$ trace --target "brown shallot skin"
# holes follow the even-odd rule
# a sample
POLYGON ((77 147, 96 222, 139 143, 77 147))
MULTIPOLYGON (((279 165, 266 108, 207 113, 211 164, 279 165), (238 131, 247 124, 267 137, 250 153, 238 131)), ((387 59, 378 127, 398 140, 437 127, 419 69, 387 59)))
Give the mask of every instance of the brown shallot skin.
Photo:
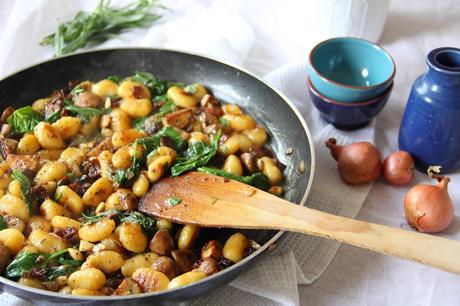
POLYGON ((437 178, 439 182, 437 185, 419 184, 411 188, 406 195, 404 203, 405 216, 410 226, 421 232, 434 233, 442 231, 448 227, 452 221, 453 217, 453 204, 450 198, 447 190, 447 186, 450 181, 450 179, 446 177, 437 178))
POLYGON ((408 152, 402 151, 397 151, 390 154, 385 158, 383 162, 382 169, 383 176, 387 182, 393 185, 398 186, 403 186, 408 184, 411 180, 413 176, 414 166, 414 161, 412 157, 408 152))
POLYGON ((337 144, 336 139, 331 138, 324 143, 330 150, 333 157, 337 162, 339 173, 342 179, 349 184, 361 184, 370 182, 378 178, 381 172, 381 168, 382 164, 379 150, 372 144, 368 142, 357 142, 343 146, 337 144))

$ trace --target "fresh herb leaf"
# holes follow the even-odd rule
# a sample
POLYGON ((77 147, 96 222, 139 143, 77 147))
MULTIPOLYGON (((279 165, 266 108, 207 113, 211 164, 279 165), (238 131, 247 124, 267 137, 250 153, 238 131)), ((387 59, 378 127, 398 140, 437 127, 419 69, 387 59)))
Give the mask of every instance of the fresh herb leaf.
POLYGON ((185 156, 178 158, 176 163, 172 166, 171 171, 172 176, 177 176, 183 173, 197 168, 205 165, 209 163, 211 159, 215 156, 218 148, 218 144, 221 134, 221 130, 213 137, 211 137, 211 143, 209 146, 202 142, 195 142, 191 144, 185 153, 185 156))
POLYGON ((143 130, 143 126, 144 122, 147 118, 148 117, 144 117, 142 118, 137 118, 132 121, 132 124, 133 128, 139 131, 143 130))
POLYGON ((6 229, 7 227, 7 225, 3 217, 1 215, 0 218, 0 230, 6 229))
POLYGON ((103 42, 130 28, 144 27, 149 26, 156 21, 161 18, 161 15, 150 12, 154 8, 163 8, 154 0, 141 0, 117 9, 110 7, 110 1, 101 0, 93 12, 89 12, 79 11, 72 20, 66 23, 61 23, 56 32, 44 38, 40 43, 41 46, 53 45, 55 50, 55 56, 59 56, 63 54, 71 53, 81 48, 103 42))
POLYGON ((181 203, 183 201, 179 198, 175 197, 168 197, 170 198, 166 199, 166 203, 167 205, 173 207, 171 206, 175 206, 181 203))
POLYGON ((158 137, 158 141, 162 138, 164 137, 169 138, 171 146, 177 151, 181 151, 185 146, 186 142, 178 131, 171 127, 167 126, 168 127, 163 127, 154 137, 158 137))
POLYGON ((220 123, 225 127, 223 128, 228 128, 230 124, 228 120, 226 118, 222 117, 219 118, 220 123))
POLYGON ((49 116, 45 116, 45 121, 49 123, 53 123, 60 119, 61 117, 61 110, 60 112, 59 110, 55 112, 49 116))
POLYGON ((82 224, 93 224, 99 222, 101 219, 106 218, 111 218, 115 216, 119 216, 122 212, 118 210, 114 209, 109 209, 109 210, 99 213, 95 215, 93 211, 88 214, 82 213, 83 220, 82 224))
POLYGON ((8 278, 17 278, 22 276, 26 272, 30 272, 33 267, 37 266, 37 262, 39 258, 43 256, 42 254, 38 253, 31 253, 26 251, 18 255, 7 267, 5 271, 5 276, 8 278))
POLYGON ((34 111, 31 106, 27 106, 18 109, 13 112, 13 114, 8 117, 8 123, 11 127, 12 134, 18 134, 27 132, 32 131, 37 124, 43 120, 40 114, 34 111))
POLYGON ((100 109, 87 107, 83 107, 77 106, 68 103, 65 107, 72 115, 80 117, 84 123, 88 123, 89 122, 91 117, 96 116, 102 115, 106 114, 110 112, 110 109, 100 109))
POLYGON ((54 199, 55 201, 59 203, 59 202, 61 199, 63 195, 62 192, 56 192, 54 199))
POLYGON ((83 261, 73 260, 68 253, 68 249, 58 251, 52 254, 24 252, 17 256, 7 267, 5 273, 6 277, 11 278, 16 278, 21 277, 26 273, 30 272, 34 268, 43 268, 45 271, 44 280, 53 280, 62 275, 69 275, 80 267, 83 261))
POLYGON ((252 186, 262 190, 267 190, 270 186, 267 177, 263 174, 259 172, 255 173, 250 176, 241 176, 233 174, 233 173, 218 169, 206 167, 201 167, 196 170, 201 172, 215 175, 224 177, 238 181, 252 186))
POLYGON ((190 94, 192 94, 196 93, 197 89, 196 85, 192 84, 193 85, 188 85, 184 87, 184 91, 190 94))
POLYGON ((117 218, 119 222, 123 222, 136 223, 140 224, 144 232, 148 234, 152 234, 156 229, 155 224, 156 220, 139 212, 125 212, 115 209, 111 209, 100 213, 96 215, 86 215, 82 212, 83 220, 83 224, 92 224, 97 222, 104 218, 117 218))
POLYGON ((153 234, 156 230, 155 223, 156 223, 155 219, 152 218, 148 216, 143 215, 142 213, 136 212, 132 212, 128 213, 124 213, 120 218, 120 222, 123 222, 136 223, 140 224, 144 232, 148 234, 149 235, 153 234))
POLYGON ((175 112, 174 111, 178 108, 170 98, 167 98, 166 102, 165 103, 158 111, 155 115, 156 115, 161 117, 169 113, 175 112))
POLYGON ((74 97, 75 97, 79 94, 85 91, 85 89, 80 85, 82 84, 78 84, 71 90, 70 94, 74 97))
POLYGON ((167 81, 158 79, 157 77, 150 73, 146 72, 136 72, 134 76, 132 78, 133 81, 138 82, 144 85, 149 88, 153 96, 157 96, 165 94, 169 88, 177 83, 167 81))
POLYGON ((218 198, 212 197, 211 198, 211 205, 214 205, 218 200, 218 198))
POLYGON ((106 79, 118 84, 119 84, 121 79, 120 78, 120 77, 112 75, 111 75, 106 78, 106 79))
POLYGON ((21 189, 21 193, 29 211, 29 214, 32 215, 33 213, 33 209, 32 200, 30 196, 31 188, 31 183, 28 177, 25 175, 20 171, 16 169, 15 168, 12 172, 11 177, 15 180, 17 180, 20 184, 21 189))

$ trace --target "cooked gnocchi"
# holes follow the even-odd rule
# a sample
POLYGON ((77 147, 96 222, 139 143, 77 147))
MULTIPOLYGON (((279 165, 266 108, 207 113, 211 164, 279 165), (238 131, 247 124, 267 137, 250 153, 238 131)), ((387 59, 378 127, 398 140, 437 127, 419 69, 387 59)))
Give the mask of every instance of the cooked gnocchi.
MULTIPOLYGON (((17 109, 7 108, 2 116, 0 142, 0 273, 6 277, 27 286, 75 295, 122 295, 165 290, 187 285, 202 279, 240 261, 259 246, 240 232, 234 232, 224 241, 206 238, 209 230, 193 225, 179 225, 166 220, 153 218, 137 211, 138 202, 148 191, 150 186, 166 176, 176 176, 188 171, 196 170, 245 182, 278 195, 282 194, 283 166, 265 146, 268 132, 240 107, 234 104, 222 104, 201 84, 185 85, 159 80, 149 73, 138 73, 123 79, 113 77, 97 81, 71 82, 70 87, 54 91, 49 97, 42 97, 28 106, 17 109)), ((174 197, 168 199, 174 206, 182 200, 174 197)))

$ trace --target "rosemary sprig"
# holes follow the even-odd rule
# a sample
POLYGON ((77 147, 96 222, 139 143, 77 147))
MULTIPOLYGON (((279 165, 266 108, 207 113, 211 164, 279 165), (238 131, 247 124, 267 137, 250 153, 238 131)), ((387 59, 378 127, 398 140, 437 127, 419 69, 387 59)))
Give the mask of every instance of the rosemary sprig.
POLYGON ((40 43, 41 46, 53 45, 55 49, 55 56, 71 53, 81 48, 103 42, 114 37, 125 29, 148 26, 161 18, 161 14, 151 13, 152 8, 164 8, 157 4, 155 0, 142 0, 117 9, 110 7, 110 0, 100 0, 99 4, 93 12, 78 11, 73 20, 66 23, 59 24, 56 32, 44 38, 40 43))

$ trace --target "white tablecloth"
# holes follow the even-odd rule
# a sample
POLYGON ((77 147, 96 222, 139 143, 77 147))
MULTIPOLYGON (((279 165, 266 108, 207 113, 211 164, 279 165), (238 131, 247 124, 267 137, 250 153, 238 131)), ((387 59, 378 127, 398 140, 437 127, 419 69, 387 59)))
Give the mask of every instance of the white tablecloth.
MULTIPOLYGON (((299 286, 300 305, 460 305, 460 277, 414 263, 393 258, 349 246, 343 245, 323 275, 312 284, 299 286)), ((400 121, 411 85, 415 78, 426 70, 425 56, 429 50, 442 46, 460 46, 459 34, 460 28, 460 7, 455 0, 436 1, 432 0, 413 0, 411 1, 393 1, 385 28, 380 42, 392 55, 397 65, 397 72, 393 93, 388 104, 379 116, 376 125, 376 144, 384 154, 397 149, 397 135, 400 121)), ((309 39, 309 34, 316 29, 309 28, 296 1, 270 1, 270 6, 264 1, 238 1, 226 1, 230 6, 236 2, 244 9, 239 10, 240 15, 251 27, 254 33, 255 42, 248 52, 244 66, 259 75, 263 75, 283 65, 306 57, 309 48, 314 42, 309 39)), ((402 203, 407 187, 394 188, 379 180, 374 185, 359 214, 358 219, 399 227, 407 227, 403 216, 402 203)), ((452 174, 452 181, 449 190, 457 212, 454 222, 443 236, 459 240, 460 222, 460 172, 452 174)), ((13 1, 0 1, 0 50, 14 46, 14 41, 2 39, 8 30, 6 20, 13 1)), ((27 53, 23 60, 23 66, 31 64, 37 59, 37 53, 45 54, 43 49, 37 48, 27 53)), ((8 58, 0 58, 4 66, 3 75, 22 66, 17 64, 8 66, 8 58)), ((427 180, 424 175, 417 173, 414 183, 427 180)), ((8 37, 28 36, 28 32, 23 30, 8 37)), ((199 0, 199 4, 210 5, 212 0, 199 0)))

